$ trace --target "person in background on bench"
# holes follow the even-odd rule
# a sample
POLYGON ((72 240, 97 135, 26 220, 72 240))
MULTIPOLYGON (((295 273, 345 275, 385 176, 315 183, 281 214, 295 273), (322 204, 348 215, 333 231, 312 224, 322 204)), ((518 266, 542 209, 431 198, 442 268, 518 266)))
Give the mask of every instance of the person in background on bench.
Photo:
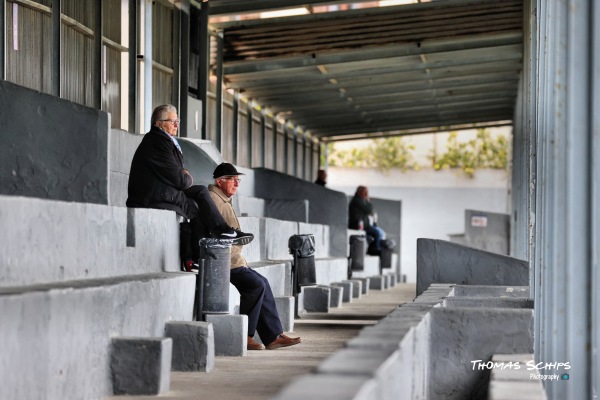
POLYGON ((318 171, 317 178, 314 183, 323 186, 325 186, 327 182, 327 172, 323 169, 319 169, 318 171))
MULTIPOLYGON (((200 238, 208 236, 221 239, 230 239, 239 244, 248 244, 254 239, 252 234, 244 233, 228 225, 216 207, 206 187, 201 185, 193 185, 193 178, 189 171, 184 168, 182 151, 175 137, 179 126, 179 120, 176 107, 170 105, 162 105, 155 108, 151 117, 151 129, 143 138, 134 155, 129 174, 127 207, 138 208, 153 208, 171 210, 191 221, 192 242, 197 244, 200 238)), ((194 254, 196 260, 198 255, 194 254)))
MULTIPOLYGON (((301 338, 292 338, 284 334, 270 285, 267 279, 247 266, 247 262, 241 254, 242 245, 233 245, 231 252, 231 266, 230 281, 240 293, 240 314, 248 315, 248 350, 275 349, 295 345, 301 342, 301 338), (264 345, 253 340, 254 332, 258 333, 264 345)), ((232 198, 236 193, 241 181, 239 177, 242 173, 238 172, 231 163, 222 163, 216 167, 213 174, 214 184, 209 185, 209 192, 217 207, 229 225, 239 230, 240 225, 231 202, 232 198)))
POLYGON ((377 224, 375 220, 376 215, 374 207, 370 200, 367 187, 363 186, 358 186, 354 195, 349 204, 349 214, 348 229, 363 230, 373 239, 369 247, 367 253, 371 255, 381 255, 381 243, 385 236, 385 232, 377 224))

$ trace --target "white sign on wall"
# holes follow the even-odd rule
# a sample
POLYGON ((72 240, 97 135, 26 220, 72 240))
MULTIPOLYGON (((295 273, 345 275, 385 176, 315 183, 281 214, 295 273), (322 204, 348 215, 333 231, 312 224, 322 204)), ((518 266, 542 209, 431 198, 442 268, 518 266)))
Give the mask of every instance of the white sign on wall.
POLYGON ((471 226, 474 227, 487 227, 487 217, 485 216, 472 216, 471 219, 471 226))

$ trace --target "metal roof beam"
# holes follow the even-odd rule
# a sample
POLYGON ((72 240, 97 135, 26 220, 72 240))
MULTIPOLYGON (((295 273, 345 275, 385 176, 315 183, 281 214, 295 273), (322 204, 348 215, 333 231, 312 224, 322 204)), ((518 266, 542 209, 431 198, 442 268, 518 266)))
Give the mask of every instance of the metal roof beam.
POLYGON ((488 36, 479 36, 457 39, 442 39, 430 40, 399 45, 390 45, 372 48, 366 48, 334 53, 316 53, 309 55, 255 61, 231 62, 224 65, 224 71, 226 75, 270 71, 281 69, 294 68, 361 61, 367 61, 377 59, 383 59, 395 57, 417 56, 443 52, 449 52, 469 49, 488 48, 494 48, 507 45, 522 44, 522 32, 514 32, 488 36))

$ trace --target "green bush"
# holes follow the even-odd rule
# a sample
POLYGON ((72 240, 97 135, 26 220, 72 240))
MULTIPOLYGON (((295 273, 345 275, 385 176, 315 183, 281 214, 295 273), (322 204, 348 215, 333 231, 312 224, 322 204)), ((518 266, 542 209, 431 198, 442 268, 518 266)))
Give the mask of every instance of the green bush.
MULTIPOLYGON (((483 168, 503 169, 507 168, 509 142, 508 137, 502 136, 492 137, 490 132, 486 129, 478 129, 476 138, 467 142, 459 142, 457 132, 451 132, 447 141, 445 151, 441 154, 437 154, 434 150, 430 156, 434 170, 450 169, 461 169, 468 177, 474 177, 475 170, 483 168)), ((374 139, 369 146, 362 148, 355 148, 348 150, 336 150, 334 143, 328 143, 328 165, 333 166, 357 168, 375 168, 380 171, 385 172, 395 168, 405 172, 410 169, 418 170, 422 167, 416 162, 413 154, 415 149, 414 145, 407 143, 403 137, 388 137, 390 138, 374 139)))
POLYGON ((395 168, 405 171, 411 168, 420 168, 415 162, 413 154, 414 146, 405 142, 402 137, 389 137, 391 138, 376 139, 368 146, 364 148, 354 148, 348 151, 340 150, 336 150, 334 146, 329 148, 329 156, 328 163, 332 166, 366 168, 375 168, 381 171, 385 172, 395 168))
POLYGON ((433 169, 438 170, 453 168, 460 168, 468 177, 473 177, 476 169, 486 168, 499 169, 506 169, 508 161, 508 139, 504 136, 498 136, 494 139, 487 129, 478 129, 476 138, 467 142, 458 142, 457 132, 451 132, 446 144, 446 151, 440 155, 433 153, 430 157, 432 161, 433 169))

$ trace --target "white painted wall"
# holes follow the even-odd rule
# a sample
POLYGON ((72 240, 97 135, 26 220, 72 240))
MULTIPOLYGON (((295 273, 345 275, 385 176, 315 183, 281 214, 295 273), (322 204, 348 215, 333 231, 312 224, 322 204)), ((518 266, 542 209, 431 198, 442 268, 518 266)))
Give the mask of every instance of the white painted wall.
POLYGON ((426 170, 405 172, 394 171, 384 174, 373 169, 358 169, 332 167, 328 169, 328 187, 352 195, 358 185, 368 186, 371 197, 402 201, 401 240, 401 273, 407 275, 407 282, 416 282, 416 238, 425 238, 449 240, 448 234, 464 233, 464 211, 468 209, 500 213, 509 213, 508 175, 506 171, 498 170, 477 170, 474 178, 467 178, 459 172, 451 170, 441 171, 426 170))

